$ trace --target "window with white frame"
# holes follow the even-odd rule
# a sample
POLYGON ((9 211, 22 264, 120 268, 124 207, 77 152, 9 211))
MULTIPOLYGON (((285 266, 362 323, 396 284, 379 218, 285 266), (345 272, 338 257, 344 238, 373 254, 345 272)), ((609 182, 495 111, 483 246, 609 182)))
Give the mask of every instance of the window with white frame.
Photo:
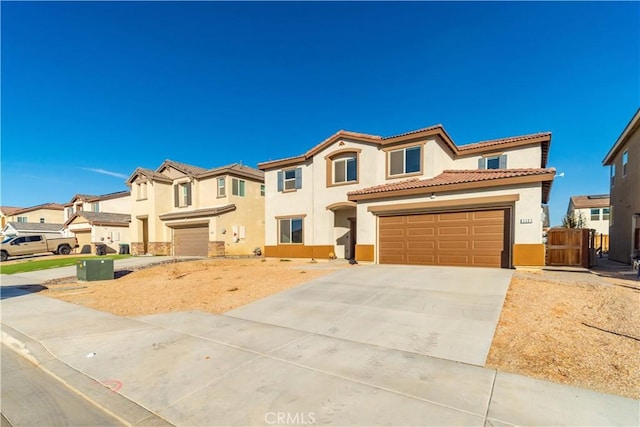
POLYGON ((592 208, 591 210, 590 208, 590 217, 591 221, 599 221, 600 219, 600 209, 596 208, 592 208))
POLYGON ((41 217, 39 220, 40 223, 45 223, 45 218, 41 217))
POLYGON ((356 182, 358 180, 357 173, 357 158, 355 154, 344 154, 333 159, 333 183, 339 184, 340 183, 356 182))
POLYGON ((265 196, 266 188, 264 184, 261 184, 260 189, 260 195, 264 197, 265 196))
POLYGON ((99 212, 99 204, 98 202, 94 202, 93 204, 92 202, 92 211, 95 212, 99 212))
POLYGON ((504 153, 503 155, 497 155, 493 156, 483 157, 478 160, 478 169, 505 169, 507 166, 507 157, 504 153))
POLYGON ((186 207, 192 205, 192 196, 191 185, 190 181, 185 183, 181 183, 174 186, 174 207, 186 207))
POLYGON ((217 197, 222 198, 222 197, 226 197, 226 181, 225 177, 221 177, 217 179, 217 197))
POLYGON ((303 218, 298 218, 295 217, 291 218, 279 219, 279 244, 299 244, 303 243, 303 218))
POLYGON ((391 151, 388 154, 388 165, 389 175, 391 176, 408 174, 420 172, 422 163, 421 161, 422 153, 422 146, 413 146, 391 151))
POLYGON ((612 164, 611 167, 611 172, 610 177, 611 175, 611 181, 610 183, 612 187, 614 186, 615 182, 616 167, 615 164, 612 164))
POLYGON ((628 151, 624 151, 622 157, 622 175, 624 178, 627 174, 628 156, 628 151))
POLYGON ((284 173, 284 189, 285 191, 290 190, 292 190, 296 188, 295 182, 296 180, 296 169, 291 169, 289 170, 285 170, 284 173))
POLYGON ((610 216, 610 209, 608 208, 603 208, 602 213, 602 219, 606 221, 609 220, 610 216))
POLYGON ((302 188, 302 168, 299 167, 297 168, 282 170, 277 172, 277 191, 282 192, 295 191, 302 188))
POLYGON ((240 179, 233 178, 232 181, 232 195, 241 197, 245 197, 245 181, 240 179))
POLYGON ((22 223, 26 223, 27 221, 27 217, 23 216, 19 216, 18 218, 17 216, 17 222, 22 223))

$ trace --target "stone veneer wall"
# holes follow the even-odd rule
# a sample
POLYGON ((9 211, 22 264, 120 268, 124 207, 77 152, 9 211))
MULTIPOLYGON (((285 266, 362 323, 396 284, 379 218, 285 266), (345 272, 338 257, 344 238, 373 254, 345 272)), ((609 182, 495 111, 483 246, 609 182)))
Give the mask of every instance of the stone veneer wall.
POLYGON ((135 256, 145 255, 144 254, 144 243, 142 242, 132 242, 130 246, 131 254, 135 256))
POLYGON ((164 255, 166 256, 171 255, 172 250, 172 246, 170 242, 148 242, 148 252, 153 255, 164 255))
POLYGON ((225 256, 225 242, 223 241, 209 241, 208 244, 208 257, 220 257, 225 256))

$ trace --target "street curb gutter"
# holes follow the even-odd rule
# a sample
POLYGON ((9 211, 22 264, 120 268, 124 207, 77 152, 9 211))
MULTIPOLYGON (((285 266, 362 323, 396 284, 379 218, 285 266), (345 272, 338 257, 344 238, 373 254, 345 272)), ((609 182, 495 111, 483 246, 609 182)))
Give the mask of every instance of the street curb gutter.
POLYGON ((174 425, 162 418, 84 374, 61 361, 54 356, 40 343, 2 323, 2 332, 0 336, 0 342, 7 348, 15 352, 40 368, 80 396, 104 411, 125 425, 130 426, 168 427, 174 425))

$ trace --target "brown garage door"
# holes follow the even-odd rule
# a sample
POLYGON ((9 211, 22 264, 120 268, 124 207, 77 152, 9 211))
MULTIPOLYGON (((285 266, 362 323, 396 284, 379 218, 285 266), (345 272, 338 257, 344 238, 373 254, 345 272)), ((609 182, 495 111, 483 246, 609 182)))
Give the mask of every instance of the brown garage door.
POLYGON ((202 256, 206 257, 208 254, 208 226, 197 226, 199 227, 179 228, 175 228, 173 231, 174 255, 178 256, 202 256))
POLYGON ((509 222, 507 218, 508 209, 407 215, 384 217, 379 217, 379 262, 389 264, 443 265, 459 266, 509 267, 508 245, 506 244, 508 233, 506 226, 509 222))
POLYGON ((87 231, 80 231, 73 233, 78 241, 78 248, 75 249, 77 253, 92 253, 91 238, 91 230, 87 231))

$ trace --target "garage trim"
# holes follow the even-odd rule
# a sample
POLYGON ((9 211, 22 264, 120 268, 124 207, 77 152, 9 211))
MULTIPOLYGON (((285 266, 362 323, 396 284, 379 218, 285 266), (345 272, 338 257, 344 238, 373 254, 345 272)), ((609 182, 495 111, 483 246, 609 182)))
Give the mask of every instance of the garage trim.
POLYGON ((520 197, 518 193, 512 195, 496 196, 460 199, 399 204, 375 206, 370 206, 367 210, 375 215, 393 215, 407 213, 433 213, 437 210, 449 211, 453 208, 460 208, 467 209, 473 207, 494 207, 499 208, 508 207, 512 207, 514 202, 519 201, 520 197))

